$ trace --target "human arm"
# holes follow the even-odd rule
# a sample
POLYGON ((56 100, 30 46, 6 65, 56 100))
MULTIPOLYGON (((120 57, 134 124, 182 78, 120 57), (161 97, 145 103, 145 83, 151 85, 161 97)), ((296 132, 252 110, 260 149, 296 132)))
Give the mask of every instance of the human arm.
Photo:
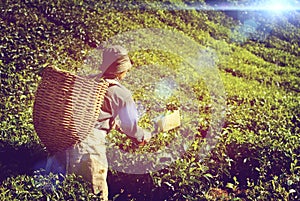
POLYGON ((131 92, 122 85, 115 81, 108 80, 113 84, 109 88, 107 95, 107 98, 105 106, 106 110, 111 112, 112 120, 115 122, 111 122, 111 129, 115 129, 127 135, 131 139, 138 144, 148 142, 151 137, 151 133, 148 131, 138 126, 138 121, 139 121, 137 109, 134 101, 132 97, 131 92))
POLYGON ((119 108, 117 117, 115 119, 114 126, 115 124, 114 129, 118 130, 120 132, 125 134, 133 141, 137 144, 142 145, 143 145, 148 142, 151 138, 152 134, 148 131, 138 126, 138 114, 135 103, 132 99, 131 95, 126 97, 126 98, 122 100, 119 108))
POLYGON ((127 98, 124 105, 119 111, 119 123, 117 124, 119 128, 119 131, 126 134, 129 138, 135 142, 140 145, 143 145, 150 140, 152 136, 150 132, 138 126, 138 114, 135 103, 134 102, 131 98, 127 98))

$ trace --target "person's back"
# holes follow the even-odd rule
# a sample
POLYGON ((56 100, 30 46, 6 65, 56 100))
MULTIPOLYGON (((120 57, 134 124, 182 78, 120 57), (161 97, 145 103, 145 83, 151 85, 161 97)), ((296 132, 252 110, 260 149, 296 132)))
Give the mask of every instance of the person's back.
MULTIPOLYGON (((107 134, 113 128, 118 127, 120 132, 122 132, 138 143, 143 144, 144 141, 148 141, 151 137, 151 133, 142 129, 138 125, 138 115, 136 107, 130 91, 119 82, 125 77, 127 72, 132 66, 126 50, 120 46, 111 46, 103 50, 103 61, 100 67, 101 73, 97 77, 105 79, 109 84, 104 100, 98 120, 95 125, 94 132, 88 135, 88 137, 79 143, 70 148, 64 153, 60 153, 55 156, 50 157, 50 160, 58 160, 62 169, 65 168, 66 173, 74 173, 83 177, 87 181, 91 183, 93 191, 96 195, 101 192, 101 198, 104 200, 108 200, 108 189, 106 180, 107 176, 108 164, 106 156, 106 143, 105 138, 107 134), (60 164, 65 162, 65 164, 60 164)), ((53 169, 53 167, 48 169, 53 169)))

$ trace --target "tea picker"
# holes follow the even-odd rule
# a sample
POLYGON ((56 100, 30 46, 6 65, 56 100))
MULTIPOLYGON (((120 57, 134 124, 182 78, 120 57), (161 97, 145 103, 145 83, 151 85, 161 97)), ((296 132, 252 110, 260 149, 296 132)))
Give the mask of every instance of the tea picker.
POLYGON ((95 194, 100 194, 103 201, 108 199, 107 173, 108 169, 108 165, 106 154, 105 136, 116 126, 132 139, 141 144, 149 141, 151 137, 151 133, 139 127, 137 123, 138 119, 137 110, 130 91, 121 84, 121 80, 125 77, 127 72, 132 66, 131 62, 128 56, 127 50, 120 46, 111 46, 103 49, 103 62, 99 68, 102 73, 88 77, 75 76, 70 73, 61 71, 51 67, 45 69, 42 74, 42 80, 37 90, 34 104, 33 119, 36 132, 49 153, 49 157, 47 163, 47 170, 53 172, 74 173, 81 176, 91 184, 92 189, 95 194), (119 123, 114 120, 119 119, 119 123))

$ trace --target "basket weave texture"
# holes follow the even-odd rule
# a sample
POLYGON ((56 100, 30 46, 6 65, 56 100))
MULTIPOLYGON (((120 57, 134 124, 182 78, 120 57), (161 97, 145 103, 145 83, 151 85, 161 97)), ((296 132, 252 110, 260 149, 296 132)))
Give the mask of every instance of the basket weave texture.
POLYGON ((65 72, 52 67, 46 67, 42 73, 42 79, 37 89, 35 96, 35 100, 33 110, 33 121, 35 129, 41 141, 45 146, 49 153, 54 153, 63 151, 75 144, 81 141, 89 135, 92 130, 99 115, 103 100, 109 84, 103 80, 98 81, 85 77, 74 75, 68 72, 65 72))

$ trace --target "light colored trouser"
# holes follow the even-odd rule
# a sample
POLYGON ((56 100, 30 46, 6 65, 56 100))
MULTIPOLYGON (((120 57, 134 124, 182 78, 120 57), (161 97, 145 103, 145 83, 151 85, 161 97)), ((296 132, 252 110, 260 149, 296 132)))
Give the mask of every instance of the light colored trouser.
POLYGON ((106 132, 98 129, 94 129, 94 132, 88 137, 80 143, 67 150, 65 153, 66 156, 64 161, 65 165, 61 165, 53 163, 53 160, 57 160, 60 156, 52 156, 52 162, 47 162, 48 170, 56 169, 56 170, 65 168, 65 172, 68 174, 74 173, 81 176, 92 185, 93 193, 97 194, 101 192, 101 196, 102 200, 108 200, 108 194, 107 177, 108 165, 106 155, 106 149, 105 140, 106 132))

